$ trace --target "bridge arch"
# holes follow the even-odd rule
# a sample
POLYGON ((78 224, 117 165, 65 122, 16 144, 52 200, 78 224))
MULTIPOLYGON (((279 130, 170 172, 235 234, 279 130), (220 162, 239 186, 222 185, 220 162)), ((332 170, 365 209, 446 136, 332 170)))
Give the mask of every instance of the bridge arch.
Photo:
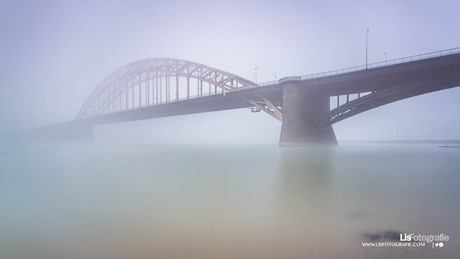
POLYGON ((143 107, 162 104, 182 100, 191 99, 208 95, 222 94, 227 92, 256 87, 257 85, 251 81, 230 73, 201 64, 185 60, 165 58, 155 58, 137 61, 127 65, 117 70, 111 74, 94 89, 81 108, 77 116, 77 119, 87 118, 115 112, 120 112, 143 107), (203 83, 208 84, 207 90, 203 83))

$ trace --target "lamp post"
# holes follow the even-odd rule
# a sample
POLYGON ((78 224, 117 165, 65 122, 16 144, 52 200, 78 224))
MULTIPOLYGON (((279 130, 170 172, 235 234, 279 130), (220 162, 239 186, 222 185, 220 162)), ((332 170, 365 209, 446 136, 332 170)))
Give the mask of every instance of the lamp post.
POLYGON ((369 29, 367 29, 366 32, 366 70, 368 67, 368 35, 369 29))
POLYGON ((257 72, 258 66, 256 66, 255 69, 255 82, 257 85, 257 72))
POLYGON ((387 52, 383 53, 385 54, 385 65, 387 65, 387 52))

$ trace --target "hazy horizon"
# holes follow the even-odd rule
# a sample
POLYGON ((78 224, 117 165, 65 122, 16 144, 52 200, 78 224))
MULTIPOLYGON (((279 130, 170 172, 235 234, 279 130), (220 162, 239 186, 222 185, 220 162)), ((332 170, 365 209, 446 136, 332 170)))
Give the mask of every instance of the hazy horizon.
MULTIPOLYGON (((303 75, 362 65, 365 63, 365 30, 369 28, 369 63, 384 61, 386 56, 388 60, 435 51, 460 47, 460 33, 456 27, 459 20, 457 12, 460 3, 453 1, 422 2, 418 1, 390 1, 380 2, 358 1, 347 2, 335 1, 173 1, 164 2, 144 1, 1 1, 0 6, 0 52, 2 56, 0 84, 0 133, 29 129, 74 119, 82 104, 97 85, 116 69, 140 59, 166 57, 189 60, 229 72, 255 81, 255 66, 259 83, 293 75, 303 75)), ((134 142, 174 142, 187 143, 191 138, 200 143, 230 143, 277 144, 282 124, 263 113, 251 113, 249 108, 100 126, 96 130, 96 136, 102 135, 104 140, 134 142)), ((460 139, 460 117, 451 115, 457 110, 460 91, 458 87, 392 103, 352 117, 333 125, 338 141, 460 139)))

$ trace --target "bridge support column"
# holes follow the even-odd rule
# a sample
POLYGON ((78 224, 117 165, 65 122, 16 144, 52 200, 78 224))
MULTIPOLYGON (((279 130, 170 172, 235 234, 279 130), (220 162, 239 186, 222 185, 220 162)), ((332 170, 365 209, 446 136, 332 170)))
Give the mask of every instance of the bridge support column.
POLYGON ((284 146, 309 145, 337 145, 337 140, 333 129, 331 125, 320 125, 318 122, 321 116, 328 112, 329 102, 329 97, 316 89, 312 90, 298 83, 290 82, 283 85, 283 106, 282 104, 283 118, 279 145, 284 146))

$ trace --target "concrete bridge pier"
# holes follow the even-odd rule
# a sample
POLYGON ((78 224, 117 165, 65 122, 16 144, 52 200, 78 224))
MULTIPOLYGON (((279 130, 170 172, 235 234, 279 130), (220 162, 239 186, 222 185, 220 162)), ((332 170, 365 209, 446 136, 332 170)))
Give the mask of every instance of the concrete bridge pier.
POLYGON ((320 117, 329 111, 329 96, 317 89, 313 90, 304 85, 294 82, 286 82, 283 86, 283 106, 282 104, 283 118, 279 146, 320 145, 337 145, 337 140, 333 129, 331 125, 322 125, 318 123, 320 117))

